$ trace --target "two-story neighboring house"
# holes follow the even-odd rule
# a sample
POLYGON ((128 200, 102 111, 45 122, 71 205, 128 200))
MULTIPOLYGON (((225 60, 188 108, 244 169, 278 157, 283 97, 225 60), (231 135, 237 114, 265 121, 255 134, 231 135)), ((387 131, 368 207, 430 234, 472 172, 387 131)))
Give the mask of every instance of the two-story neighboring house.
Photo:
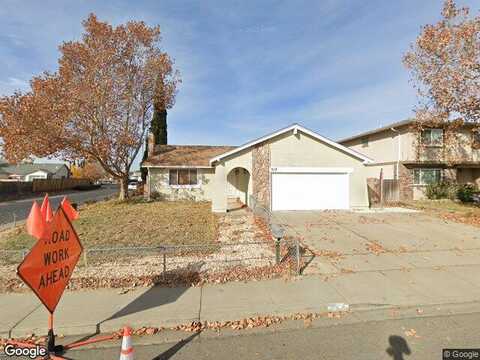
POLYGON ((423 198, 426 184, 444 181, 463 183, 471 183, 480 188, 480 134, 472 124, 465 124, 448 133, 442 128, 424 128, 419 132, 413 125, 415 120, 405 120, 340 140, 339 143, 361 153, 373 159, 374 163, 367 165, 369 178, 379 178, 381 171, 383 179, 399 179, 399 200, 414 200, 423 198), (448 135, 450 141, 445 141, 448 135))

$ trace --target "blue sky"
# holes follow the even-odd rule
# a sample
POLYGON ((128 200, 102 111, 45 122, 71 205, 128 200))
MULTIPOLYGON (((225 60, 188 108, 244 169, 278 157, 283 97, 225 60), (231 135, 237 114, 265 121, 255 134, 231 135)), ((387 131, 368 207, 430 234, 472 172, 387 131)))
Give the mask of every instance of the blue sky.
MULTIPOLYGON (((263 1, 196 1, 168 0, 104 1, 82 0, 34 1, 0 0, 0 95, 8 95, 16 89, 26 90, 31 75, 57 68, 58 46, 64 40, 78 39, 82 33, 81 21, 94 11, 100 19, 116 24, 131 20, 142 20, 152 25, 160 24, 163 39, 161 47, 174 58, 183 80, 175 106, 168 114, 169 142, 173 144, 220 144, 237 145, 297 121, 329 138, 336 139, 392 122, 408 118, 417 100, 407 72, 401 63, 402 55, 417 36, 421 26, 438 20, 443 0, 412 0, 390 1, 381 0, 263 1)), ((475 14, 480 8, 476 0, 458 0, 460 5, 469 5, 475 14)))

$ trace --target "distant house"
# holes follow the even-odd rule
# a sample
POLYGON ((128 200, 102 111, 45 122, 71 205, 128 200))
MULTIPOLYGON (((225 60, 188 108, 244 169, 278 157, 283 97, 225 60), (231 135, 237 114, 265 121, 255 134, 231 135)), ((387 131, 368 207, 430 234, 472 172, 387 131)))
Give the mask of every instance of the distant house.
POLYGON ((1 161, 0 166, 0 180, 11 180, 31 182, 35 179, 53 179, 70 178, 70 173, 69 169, 65 164, 55 163, 27 163, 12 165, 1 161))
POLYGON ((444 140, 446 131, 441 127, 424 128, 419 134, 412 129, 413 120, 409 119, 364 132, 341 140, 339 143, 355 151, 360 151, 375 161, 366 166, 368 177, 378 179, 381 171, 383 179, 399 181, 398 200, 418 200, 424 198, 427 185, 444 181, 461 184, 472 184, 480 189, 480 133, 474 124, 465 124, 457 129, 449 136, 454 139, 447 144, 444 140))

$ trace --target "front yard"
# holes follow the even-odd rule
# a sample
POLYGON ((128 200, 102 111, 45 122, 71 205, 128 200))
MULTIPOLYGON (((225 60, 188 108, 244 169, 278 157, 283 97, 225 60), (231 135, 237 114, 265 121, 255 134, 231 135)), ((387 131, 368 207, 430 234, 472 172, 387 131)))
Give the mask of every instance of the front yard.
MULTIPOLYGON (((106 201, 80 207, 80 218, 73 223, 85 248, 70 281, 69 289, 108 287, 121 288, 159 284, 168 286, 193 285, 205 282, 222 282, 255 278, 276 277, 288 271, 287 264, 276 266, 272 238, 265 226, 257 222, 252 212, 245 209, 222 215, 212 214, 210 202, 146 202, 140 200, 128 202, 106 201)), ((0 232, 0 292, 22 291, 27 289, 16 275, 16 266, 32 246, 35 240, 25 232, 24 224, 13 229, 0 232)))
MULTIPOLYGON (((215 242, 217 235, 217 219, 211 211, 211 204, 206 202, 146 202, 140 201, 120 202, 113 200, 83 206, 80 210, 80 218, 73 224, 85 248, 94 248, 156 246, 160 245, 209 244, 215 242)), ((25 232, 24 226, 20 226, 15 229, 5 231, 0 234, 0 250, 30 249, 35 240, 25 232)))

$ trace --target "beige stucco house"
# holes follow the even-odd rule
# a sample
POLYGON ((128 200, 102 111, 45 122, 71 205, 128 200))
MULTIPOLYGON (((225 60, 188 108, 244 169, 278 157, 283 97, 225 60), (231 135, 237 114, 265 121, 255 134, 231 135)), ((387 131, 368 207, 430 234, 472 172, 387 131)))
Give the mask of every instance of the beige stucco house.
POLYGON ((368 170, 366 166, 372 160, 359 152, 339 144, 297 124, 287 127, 237 147, 226 146, 152 145, 154 139, 150 137, 148 158, 142 163, 142 167, 147 169, 148 173, 145 192, 147 197, 158 197, 168 200, 186 199, 211 201, 213 212, 228 212, 229 199, 236 199, 248 206, 253 199, 273 211, 282 210, 345 209, 369 207, 366 180, 368 170))
POLYGON ((366 165, 366 173, 368 178, 379 178, 381 171, 383 179, 398 179, 399 184, 398 195, 400 200, 422 199, 427 184, 434 182, 447 181, 461 183, 472 183, 480 187, 480 135, 477 129, 471 124, 466 124, 455 130, 451 136, 455 137, 446 145, 444 140, 445 134, 443 128, 425 128, 420 132, 412 127, 414 120, 405 120, 362 133, 340 140, 339 143, 364 154, 375 161, 366 165))

